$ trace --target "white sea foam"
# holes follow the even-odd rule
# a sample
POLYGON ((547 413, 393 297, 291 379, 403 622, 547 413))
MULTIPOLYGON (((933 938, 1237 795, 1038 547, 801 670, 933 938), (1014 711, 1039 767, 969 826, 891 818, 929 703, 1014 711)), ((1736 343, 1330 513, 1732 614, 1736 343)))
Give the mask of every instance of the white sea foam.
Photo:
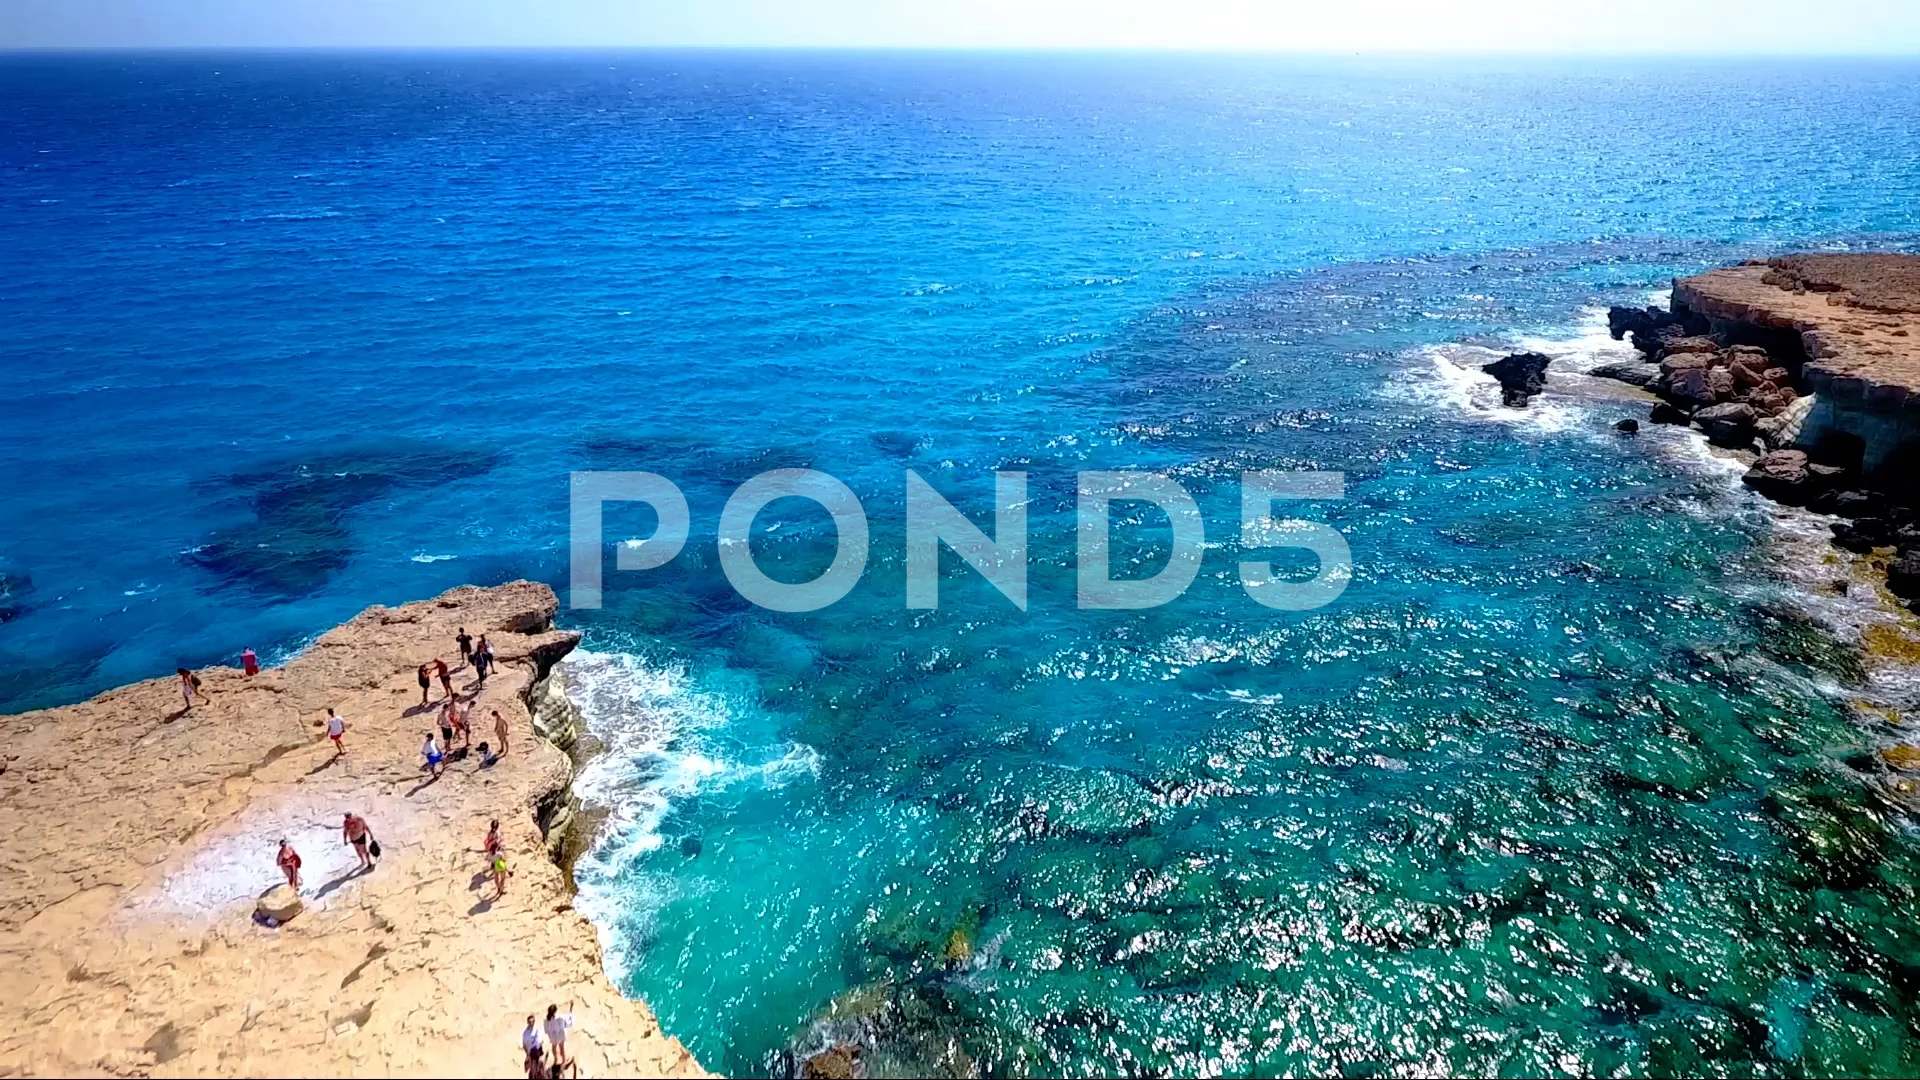
POLYGON ((819 754, 804 744, 772 738, 777 720, 757 707, 750 692, 701 682, 682 665, 661 666, 629 653, 578 650, 563 662, 569 699, 580 708, 590 731, 604 743, 604 751, 585 765, 572 786, 586 805, 608 813, 592 850, 576 866, 580 908, 600 929, 610 968, 618 975, 626 967, 625 947, 643 940, 653 917, 680 883, 642 868, 645 859, 663 846, 668 822, 676 807, 689 798, 753 787, 772 789, 818 773, 819 754))
MULTIPOLYGON (((1416 348, 1385 389, 1387 395, 1424 402, 1443 411, 1541 433, 1571 433, 1613 439, 1610 420, 1624 400, 1651 405, 1653 396, 1589 372, 1604 364, 1641 359, 1630 343, 1613 341, 1607 329, 1605 308, 1591 307, 1563 334, 1517 335, 1508 347, 1449 344, 1416 348), (1519 350, 1553 356, 1545 391, 1522 410, 1501 406, 1498 382, 1480 370, 1482 365, 1519 350)), ((1737 513, 1763 516, 1768 532, 1757 567, 1762 573, 1733 591, 1754 602, 1784 601, 1843 640, 1856 644, 1870 625, 1898 623, 1901 618, 1870 585, 1862 584, 1852 570, 1859 557, 1833 547, 1829 527, 1837 518, 1772 502, 1747 489, 1740 481, 1752 458, 1713 447, 1701 433, 1684 427, 1645 424, 1633 446, 1689 473, 1714 481, 1715 497, 1679 502, 1678 512, 1718 520, 1737 513), (1835 584, 1854 579, 1843 593, 1835 584)), ((1826 696, 1903 705, 1920 697, 1920 672, 1895 664, 1871 666, 1866 687, 1815 686, 1826 696)), ((1648 302, 1664 303, 1665 294, 1649 295, 1648 302)))
POLYGON ((1562 433, 1594 426, 1593 406, 1642 396, 1621 384, 1589 376, 1600 365, 1639 359, 1632 345, 1610 338, 1604 307, 1582 309, 1578 322, 1562 336, 1539 335, 1519 336, 1507 347, 1454 343, 1426 346, 1414 350, 1383 390, 1388 396, 1424 402, 1445 411, 1544 433, 1562 433), (1481 367, 1514 352, 1537 352, 1552 358, 1545 391, 1522 409, 1502 406, 1499 383, 1481 367))

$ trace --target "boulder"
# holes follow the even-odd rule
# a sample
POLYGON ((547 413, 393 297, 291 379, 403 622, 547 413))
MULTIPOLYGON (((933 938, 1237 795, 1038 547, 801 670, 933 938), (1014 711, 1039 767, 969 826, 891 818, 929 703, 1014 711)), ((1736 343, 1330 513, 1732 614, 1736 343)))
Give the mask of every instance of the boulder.
POLYGON ((1513 354, 1483 366, 1482 370, 1500 382, 1503 404, 1515 407, 1524 407, 1532 396, 1543 392, 1547 367, 1552 359, 1540 353, 1529 352, 1513 354))
POLYGON ((279 884, 256 900, 256 913, 277 923, 284 923, 296 916, 304 909, 304 902, 298 893, 291 887, 285 884, 279 884))
POLYGON ((1756 364, 1743 358, 1736 358, 1727 368, 1733 377, 1736 388, 1749 389, 1760 387, 1768 384, 1764 363, 1756 364))
POLYGON ((1733 402, 1701 408, 1694 413, 1692 419, 1699 424, 1710 440, 1720 445, 1740 447, 1751 443, 1754 435, 1753 426, 1760 416, 1750 405, 1733 402))
POLYGON ((1637 434, 1640 426, 1638 420, 1631 418, 1627 418, 1619 421, 1614 425, 1615 429, 1622 433, 1630 435, 1637 434))
POLYGON ((1720 358, 1723 351, 1722 347, 1711 338, 1703 336, 1684 336, 1665 339, 1661 345, 1661 359, 1689 354, 1720 358))
POLYGON ((1663 374, 1661 367, 1652 363, 1638 362, 1616 362, 1593 368, 1590 374, 1596 377, 1611 379, 1646 388, 1663 374))
POLYGON ((1891 767, 1908 771, 1920 770, 1920 747, 1909 745, 1897 745, 1879 750, 1880 757, 1891 767))
POLYGON ((1762 456, 1743 477, 1743 482, 1764 496, 1786 504, 1803 504, 1817 494, 1807 455, 1803 451, 1787 449, 1770 451, 1762 456))
POLYGON ((1904 599, 1913 599, 1920 598, 1920 550, 1907 550, 1894 559, 1887 569, 1887 584, 1890 591, 1904 599))
POLYGON ((1730 400, 1735 388, 1732 374, 1729 370, 1721 368, 1710 369, 1706 374, 1707 386, 1716 402, 1722 402, 1730 400))
POLYGON ((1608 321, 1609 333, 1615 341, 1631 335, 1635 346, 1645 353, 1653 352, 1662 336, 1678 337, 1707 332, 1707 323, 1705 319, 1690 312, 1677 313, 1650 306, 1642 308, 1616 306, 1609 308, 1608 321))
POLYGON ((859 1074, 857 1070, 860 1063, 860 1047, 849 1044, 838 1044, 806 1058, 802 1064, 801 1075, 808 1080, 851 1080, 859 1074))
POLYGON ((1674 372, 1668 380, 1667 392, 1682 403, 1698 407, 1722 403, 1731 399, 1733 390, 1732 376, 1727 370, 1716 368, 1686 368, 1674 372))
POLYGON ((1884 508, 1884 500, 1876 493, 1858 490, 1843 490, 1837 492, 1823 510, 1841 517, 1858 518, 1877 517, 1884 508))
POLYGON ((1713 352, 1684 351, 1662 355, 1657 363, 1663 373, 1673 375, 1685 370, 1715 367, 1719 356, 1713 352))
POLYGON ((1655 307, 1636 308, 1623 306, 1611 306, 1608 312, 1608 329, 1613 340, 1621 340, 1628 333, 1650 332, 1661 324, 1661 320, 1671 318, 1670 314, 1655 307))
POLYGON ((1649 418, 1652 423, 1661 424, 1685 425, 1689 423, 1689 418, 1686 412, 1671 403, 1661 402, 1652 408, 1649 418))
POLYGON ((1795 399, 1791 391, 1769 385, 1762 385, 1746 395, 1744 400, 1763 416, 1774 416, 1786 409, 1795 399))
POLYGON ((1855 553, 1864 554, 1871 552, 1890 538, 1884 522, 1879 519, 1867 518, 1852 522, 1842 521, 1830 526, 1836 546, 1855 553))

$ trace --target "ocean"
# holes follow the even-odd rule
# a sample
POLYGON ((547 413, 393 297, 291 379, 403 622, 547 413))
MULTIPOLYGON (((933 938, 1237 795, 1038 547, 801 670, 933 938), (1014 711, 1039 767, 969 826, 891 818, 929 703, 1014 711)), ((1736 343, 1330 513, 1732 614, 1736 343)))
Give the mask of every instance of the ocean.
MULTIPOLYGON (((667 567, 607 574, 606 606, 560 616, 586 638, 564 671, 605 751, 576 785, 609 818, 575 873, 617 979, 715 1071, 783 1074, 832 1041, 859 1041, 873 1075, 1910 1075, 1920 1064, 1919 848, 1861 774, 1880 739, 1852 702, 1887 692, 1835 638, 1814 533, 1739 489, 1738 470, 1680 430, 1612 431, 1648 404, 1580 373, 1626 351, 1603 332, 1606 305, 1654 300, 1675 274, 1792 249, 1912 249, 1920 239, 1920 64, 1896 61, 1360 59, 1155 54, 688 53, 103 53, 0 56, 0 712, 63 703, 180 666, 283 658, 361 607, 525 577, 566 585, 569 472, 637 468, 670 477, 689 497, 693 538, 667 567), (728 586, 715 551, 720 505, 749 476, 795 466, 829 471, 855 490, 873 524, 872 562, 845 600, 807 615, 754 608, 728 586), (1091 612, 1074 606, 1074 476, 1084 469, 1155 469, 1179 479, 1205 511, 1209 542, 1195 586, 1162 608, 1091 612), (1343 472, 1346 497, 1297 506, 1351 545, 1352 584, 1324 609, 1285 613, 1251 603, 1237 581, 1240 472, 1253 468, 1343 472), (1030 602, 1022 612, 949 554, 937 611, 904 606, 905 471, 987 522, 997 468, 1029 474, 1030 602), (1477 366, 1518 347, 1555 354, 1547 397, 1514 412, 1477 366)), ((778 503, 760 518, 753 546, 776 579, 806 580, 833 556, 824 512, 778 503)), ((1117 566, 1165 558, 1164 518, 1123 513, 1117 566)), ((638 506, 609 509, 608 538, 651 528, 638 506)))

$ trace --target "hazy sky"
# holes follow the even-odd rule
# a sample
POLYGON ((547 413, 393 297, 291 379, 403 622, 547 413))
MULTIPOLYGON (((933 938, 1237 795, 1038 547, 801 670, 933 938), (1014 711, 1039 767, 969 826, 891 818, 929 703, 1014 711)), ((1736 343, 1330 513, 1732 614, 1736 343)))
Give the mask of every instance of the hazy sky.
POLYGON ((615 46, 654 45, 1177 48, 1339 51, 1393 50, 1515 52, 1920 53, 1920 0, 1254 0, 0 0, 0 46, 615 46))

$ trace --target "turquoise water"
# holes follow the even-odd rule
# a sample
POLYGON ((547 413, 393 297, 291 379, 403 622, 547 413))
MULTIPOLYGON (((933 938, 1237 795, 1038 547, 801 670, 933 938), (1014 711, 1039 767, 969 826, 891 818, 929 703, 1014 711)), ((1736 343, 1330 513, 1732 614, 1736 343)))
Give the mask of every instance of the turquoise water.
MULTIPOLYGON (((1773 519, 1672 431, 1624 443, 1609 426, 1637 409, 1581 382, 1519 419, 1484 410, 1483 348, 1544 341, 1574 370, 1598 358, 1597 308, 1646 298, 1674 273, 1793 246, 1908 247, 1920 233, 1920 69, 1911 64, 1347 62, 1205 57, 612 53, 573 55, 150 55, 0 58, 0 359, 12 391, 0 401, 0 555, 12 616, 0 625, 0 709, 29 708, 254 648, 280 655, 362 606, 522 576, 563 583, 568 471, 642 467, 675 479, 693 503, 694 539, 666 569, 610 576, 607 608, 562 616, 588 635, 571 683, 610 748, 582 780, 614 813, 579 877, 620 979, 711 1067, 738 1075, 780 1070, 829 1039, 859 1037, 882 1072, 971 1074, 1912 1073, 1920 1044, 1912 843, 1846 763, 1870 743, 1845 708, 1858 672, 1771 575, 1773 519), (846 601, 812 615, 776 615, 741 602, 718 571, 712 531, 726 493, 764 468, 827 469, 859 492, 874 523, 874 563, 846 601), (1213 545, 1188 595, 1145 613, 1082 612, 1073 607, 1073 474, 1117 466, 1168 470, 1201 500, 1213 545), (1356 576, 1337 604, 1305 615, 1258 608, 1235 581, 1239 474, 1246 467, 1343 471, 1348 498, 1302 507, 1348 537, 1356 576), (980 518, 997 468, 1025 468, 1032 488, 1031 608, 1023 614, 951 559, 936 613, 903 608, 901 483, 909 466, 980 518)), ((794 581, 826 565, 824 516, 776 505, 755 540, 771 572, 794 581)), ((1122 553, 1147 568, 1166 547, 1159 520, 1136 514, 1122 553)), ((630 507, 609 514, 610 536, 650 528, 630 507)))

